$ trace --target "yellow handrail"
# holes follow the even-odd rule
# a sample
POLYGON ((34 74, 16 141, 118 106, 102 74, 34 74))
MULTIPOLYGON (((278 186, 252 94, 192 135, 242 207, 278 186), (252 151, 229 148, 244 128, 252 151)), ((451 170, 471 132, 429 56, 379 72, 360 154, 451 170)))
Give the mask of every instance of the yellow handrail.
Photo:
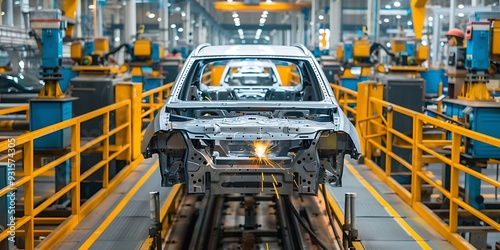
POLYGON ((500 188, 500 182, 464 165, 460 161, 460 156, 462 152, 461 143, 466 138, 487 144, 494 147, 500 147, 500 139, 476 132, 408 109, 403 107, 386 102, 378 98, 367 95, 363 97, 349 89, 332 84, 335 95, 338 99, 339 104, 343 105, 344 111, 353 112, 346 103, 352 103, 352 97, 358 105, 362 101, 358 98, 368 98, 364 101, 369 106, 364 108, 369 116, 357 117, 356 124, 364 149, 365 164, 372 169, 375 174, 398 193, 404 201, 411 205, 416 212, 456 247, 460 249, 469 249, 474 247, 458 234, 458 210, 464 210, 500 232, 500 224, 479 210, 464 202, 459 196, 459 179, 460 173, 469 174, 496 188, 500 188), (447 222, 443 221, 422 202, 422 183, 429 184, 450 201, 449 217, 447 222), (450 182, 451 190, 446 190, 442 185, 428 176, 424 167, 424 158, 427 162, 430 156, 433 163, 440 163, 449 165, 451 169, 450 182), (409 191, 392 178, 392 160, 398 162, 410 171, 411 177, 411 187, 409 191), (411 118, 413 122, 413 131, 408 135, 394 129, 393 124, 394 114, 399 114, 411 118), (411 164, 392 152, 396 137, 408 144, 408 148, 412 151, 411 164), (452 140, 426 140, 423 135, 424 125, 443 131, 451 135, 452 140), (374 158, 378 156, 373 153, 377 150, 386 154, 384 166, 377 165, 374 158), (452 146, 449 155, 444 155, 430 146, 443 145, 452 146))
MULTIPOLYGON (((93 209, 89 209, 95 202, 100 203, 107 193, 102 192, 95 195, 89 200, 81 205, 80 200, 80 186, 82 181, 89 176, 88 172, 103 169, 103 189, 111 190, 136 166, 141 159, 135 159, 119 174, 109 182, 109 162, 124 152, 130 155, 131 144, 130 139, 123 145, 112 145, 109 138, 119 132, 131 129, 131 100, 125 100, 80 116, 34 131, 16 137, 9 141, 0 142, 0 152, 8 151, 15 144, 15 148, 23 148, 15 152, 23 154, 22 160, 24 171, 23 177, 10 182, 8 186, 0 189, 0 196, 4 196, 10 193, 16 188, 24 185, 24 216, 15 220, 15 227, 16 233, 22 233, 25 237, 25 249, 34 249, 35 235, 39 235, 40 230, 35 230, 35 224, 41 222, 35 217, 63 196, 71 192, 71 203, 72 215, 63 222, 55 233, 61 235, 66 233, 71 229, 93 209), (63 129, 71 129, 71 151, 36 169, 34 167, 34 140, 63 129), (41 203, 35 206, 34 196, 35 178, 53 169, 68 160, 72 162, 71 181, 41 203), (103 117, 103 135, 84 145, 80 145, 80 126, 84 122, 98 117, 103 117), (80 175, 80 155, 87 149, 97 145, 102 145, 103 160, 92 167, 86 172, 80 175), (109 125, 110 113, 123 108, 127 109, 128 118, 111 130, 109 125), (23 226, 24 230, 20 230, 23 226)), ((0 233, 0 241, 4 240, 10 236, 10 229, 0 233)), ((53 237, 52 243, 56 241, 58 237, 53 237)), ((45 244, 46 248, 50 248, 50 244, 45 244)))

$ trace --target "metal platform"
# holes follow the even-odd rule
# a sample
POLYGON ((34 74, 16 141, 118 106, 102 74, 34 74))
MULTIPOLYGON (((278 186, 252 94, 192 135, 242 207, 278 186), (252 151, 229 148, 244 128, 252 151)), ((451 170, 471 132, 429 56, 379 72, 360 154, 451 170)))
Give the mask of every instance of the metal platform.
POLYGON ((170 188, 160 188, 160 177, 157 173, 156 157, 155 159, 144 160, 91 214, 81 221, 75 229, 53 249, 140 249, 141 246, 148 237, 148 231, 150 223, 149 216, 149 192, 156 191, 160 191, 160 204, 164 203, 170 191, 170 188))
POLYGON ((379 180, 367 166, 359 164, 352 160, 346 161, 346 166, 343 177, 343 187, 334 187, 328 186, 329 191, 335 200, 338 206, 334 211, 341 210, 344 214, 344 199, 345 193, 356 193, 356 216, 359 238, 365 249, 375 250, 378 249, 403 249, 407 250, 418 249, 455 249, 450 243, 443 238, 432 228, 428 225, 391 189, 386 184, 379 180))

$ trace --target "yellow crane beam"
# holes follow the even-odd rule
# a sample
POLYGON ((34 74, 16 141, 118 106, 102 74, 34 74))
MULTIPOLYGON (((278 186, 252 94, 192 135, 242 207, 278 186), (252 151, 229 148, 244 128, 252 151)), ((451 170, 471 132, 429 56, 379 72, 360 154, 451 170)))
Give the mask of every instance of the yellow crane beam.
POLYGON ((427 2, 427 0, 412 0, 411 3, 411 7, 413 24, 415 36, 416 41, 417 40, 421 40, 423 31, 425 15, 425 10, 426 12, 425 6, 427 2))
POLYGON ((234 11, 245 12, 261 12, 265 11, 274 12, 295 11, 299 11, 304 8, 310 8, 312 4, 308 3, 301 3, 293 4, 295 3, 275 2, 261 2, 257 5, 247 5, 242 2, 235 2, 219 1, 214 3, 215 10, 223 12, 230 12, 234 11))
POLYGON ((76 16, 76 12, 78 4, 80 4, 79 0, 64 0, 63 3, 62 10, 64 11, 64 15, 68 18, 72 19, 73 22, 68 22, 68 26, 66 31, 65 34, 66 37, 73 37, 74 35, 75 24, 76 20, 75 21, 76 16))

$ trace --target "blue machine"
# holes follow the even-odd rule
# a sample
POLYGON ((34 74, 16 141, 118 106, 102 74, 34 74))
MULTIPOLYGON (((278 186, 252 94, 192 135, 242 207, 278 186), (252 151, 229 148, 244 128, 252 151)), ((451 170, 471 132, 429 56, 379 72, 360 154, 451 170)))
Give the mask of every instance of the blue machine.
POLYGON ((406 53, 408 57, 415 57, 415 41, 407 41, 406 44, 406 53))
MULTIPOLYGON (((30 101, 30 130, 33 131, 71 118, 72 112, 72 105, 71 101, 75 98, 67 98, 62 91, 58 81, 62 79, 62 73, 60 72, 62 55, 63 32, 66 26, 62 18, 61 10, 40 10, 32 12, 32 17, 31 22, 41 46, 42 57, 41 68, 41 79, 45 81, 45 88, 37 99, 30 101)), ((35 150, 60 149, 70 145, 70 137, 69 132, 60 131, 35 140, 35 150)))
MULTIPOLYGON (((59 82, 67 75, 71 73, 61 67, 63 55, 62 54, 63 32, 66 27, 66 22, 62 20, 62 14, 60 10, 54 10, 39 10, 31 12, 31 26, 34 30, 34 35, 41 47, 39 48, 42 52, 41 73, 41 79, 45 81, 45 86, 38 98, 30 101, 30 131, 34 131, 72 118, 72 101, 77 98, 66 97, 64 93, 69 85, 69 80, 63 82, 62 87, 59 82)), ((57 152, 70 146, 71 140, 71 132, 70 128, 66 128, 39 138, 34 141, 34 147, 35 151, 46 150, 57 152)), ((56 192, 69 183, 69 176, 71 167, 69 159, 63 163, 55 167, 56 175, 56 192)))
POLYGON ((447 95, 448 81, 447 77, 445 73, 444 69, 428 69, 428 70, 421 72, 420 75, 426 82, 425 89, 426 87, 426 97, 431 98, 437 97, 438 96, 439 88, 439 84, 442 83, 442 85, 443 93, 441 94, 447 95))
POLYGON ((344 60, 348 61, 353 60, 354 56, 354 52, 353 43, 351 42, 345 42, 344 45, 344 60))
POLYGON ((490 66, 490 22, 473 22, 468 24, 466 37, 467 39, 466 58, 465 65, 467 69, 474 70, 488 70, 490 66))

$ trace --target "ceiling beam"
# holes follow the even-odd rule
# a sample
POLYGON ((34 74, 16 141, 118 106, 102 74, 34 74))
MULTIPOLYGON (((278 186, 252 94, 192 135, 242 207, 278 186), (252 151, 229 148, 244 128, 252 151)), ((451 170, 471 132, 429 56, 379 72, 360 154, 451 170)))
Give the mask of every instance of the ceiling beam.
POLYGON ((312 4, 308 3, 302 3, 298 4, 281 2, 260 2, 259 4, 251 5, 247 5, 242 2, 235 2, 219 1, 214 3, 215 8, 217 11, 226 12, 238 11, 241 12, 261 12, 265 11, 272 12, 297 11, 299 11, 304 8, 310 8, 312 4))

